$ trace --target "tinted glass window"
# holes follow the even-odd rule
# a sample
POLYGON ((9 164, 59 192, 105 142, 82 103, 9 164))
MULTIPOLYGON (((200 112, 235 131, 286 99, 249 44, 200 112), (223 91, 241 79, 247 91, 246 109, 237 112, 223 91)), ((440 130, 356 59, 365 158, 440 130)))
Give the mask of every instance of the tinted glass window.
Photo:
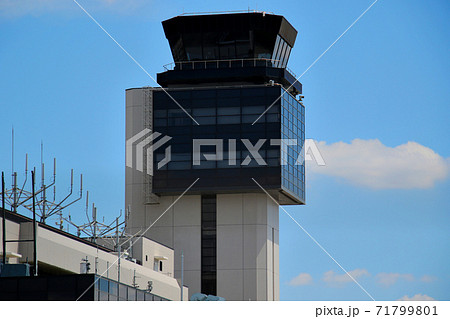
POLYGON ((203 195, 201 201, 201 293, 216 295, 216 260, 217 256, 216 243, 216 195, 203 195))

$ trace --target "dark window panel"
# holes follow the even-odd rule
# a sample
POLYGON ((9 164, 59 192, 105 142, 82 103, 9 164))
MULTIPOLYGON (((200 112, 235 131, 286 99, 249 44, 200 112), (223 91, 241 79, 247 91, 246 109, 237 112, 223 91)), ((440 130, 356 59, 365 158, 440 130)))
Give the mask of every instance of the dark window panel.
POLYGON ((241 104, 240 98, 238 97, 232 98, 219 98, 217 101, 217 106, 220 107, 239 107, 241 104))
POLYGON ((221 90, 217 90, 217 96, 219 99, 219 100, 223 98, 238 98, 240 97, 241 91, 240 89, 219 89, 221 90))
POLYGON ((191 105, 192 108, 201 107, 215 107, 216 103, 216 99, 210 99, 204 98, 206 99, 193 99, 191 105))
POLYGON ((251 88, 248 88, 241 90, 241 93, 242 97, 260 97, 265 95, 266 93, 266 88, 264 87, 255 87, 251 88))
POLYGON ((202 195, 201 204, 201 224, 202 222, 201 241, 201 293, 210 294, 216 295, 216 260, 217 256, 216 231, 216 195, 202 195))
POLYGON ((239 115, 241 112, 241 108, 239 107, 220 107, 217 109, 217 113, 219 116, 224 115, 239 115))
MULTIPOLYGON (((266 104, 266 100, 265 96, 255 96, 251 97, 242 97, 241 100, 241 105, 248 106, 257 106, 264 105, 266 104)), ((270 104, 266 106, 268 107, 270 104)))
POLYGON ((163 127, 167 126, 167 119, 155 119, 154 121, 154 125, 155 129, 157 127, 163 127))
POLYGON ((259 116, 260 115, 268 108, 265 106, 261 105, 259 106, 243 106, 242 109, 242 114, 255 114, 259 116))
POLYGON ((194 116, 195 120, 201 125, 211 125, 216 124, 216 117, 214 116, 209 117, 203 116, 194 116))
POLYGON ((215 99, 216 95, 216 90, 192 90, 192 98, 195 99, 215 99))
POLYGON ((240 115, 234 115, 232 116, 219 116, 217 119, 217 124, 236 124, 240 123, 240 115))
POLYGON ((216 114, 216 108, 214 107, 210 108, 197 108, 193 109, 192 115, 195 116, 215 116, 216 114))

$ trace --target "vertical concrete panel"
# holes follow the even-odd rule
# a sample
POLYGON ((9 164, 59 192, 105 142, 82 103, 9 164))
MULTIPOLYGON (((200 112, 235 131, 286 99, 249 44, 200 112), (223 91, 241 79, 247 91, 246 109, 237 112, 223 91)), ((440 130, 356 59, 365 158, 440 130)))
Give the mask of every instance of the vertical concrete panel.
POLYGON ((181 252, 183 249, 184 259, 184 269, 192 271, 201 271, 201 231, 200 226, 179 226, 174 228, 174 241, 175 263, 175 270, 181 270, 181 252))
POLYGON ((280 296, 279 285, 279 231, 275 230, 274 233, 275 237, 274 248, 274 270, 273 268, 275 282, 274 289, 274 298, 275 300, 279 300, 280 296))
POLYGON ((268 269, 267 250, 267 226, 261 225, 243 225, 244 237, 243 246, 244 244, 244 268, 247 269, 251 268, 256 269, 268 269))
MULTIPOLYGON (((143 193, 143 180, 142 173, 133 168, 125 167, 125 174, 126 187, 125 196, 125 203, 126 207, 130 206, 132 210, 132 214, 130 215, 129 230, 132 234, 145 225, 145 211, 143 193)), ((143 129, 143 102, 143 90, 139 89, 126 90, 126 126, 125 139, 127 140, 143 129)), ((135 150, 133 147, 133 167, 135 162, 135 150)))
POLYGON ((139 105, 127 106, 126 109, 126 138, 127 140, 133 136, 141 131, 144 127, 144 118, 143 120, 144 112, 144 108, 143 101, 139 105))
MULTIPOLYGON (((217 225, 217 269, 224 270, 242 269, 243 265, 243 225, 217 225)), ((218 284, 219 287, 219 281, 218 284)))
POLYGON ((243 300, 246 301, 254 301, 258 300, 257 289, 258 284, 257 280, 256 269, 244 269, 243 274, 243 281, 244 287, 243 300))
POLYGON ((145 223, 147 227, 155 223, 153 227, 157 227, 162 226, 166 227, 169 226, 173 227, 173 221, 174 205, 172 205, 174 201, 174 196, 161 196, 159 204, 146 205, 146 217, 145 223))
POLYGON ((201 207, 201 195, 192 195, 190 196, 186 195, 181 197, 174 206, 174 218, 173 222, 175 227, 178 226, 201 226, 201 213, 200 215, 201 207))
POLYGON ((175 268, 175 273, 180 274, 178 278, 181 278, 181 253, 183 250, 184 258, 184 268, 185 272, 184 281, 184 285, 189 286, 189 297, 196 292, 200 292, 201 286, 201 197, 198 195, 184 195, 174 206, 173 225, 175 268))
MULTIPOLYGON (((200 271, 189 271, 185 270, 184 273, 184 285, 189 287, 189 299, 193 294, 197 293, 201 293, 201 275, 200 271)), ((175 273, 178 274, 176 278, 181 278, 181 273, 177 272, 175 273)))
POLYGON ((175 247, 174 246, 173 238, 174 230, 172 226, 166 226, 168 227, 163 226, 159 227, 153 226, 146 232, 145 232, 144 236, 150 239, 162 244, 171 248, 175 247))
POLYGON ((241 225, 243 222, 243 204, 242 206, 243 198, 244 194, 217 194, 217 225, 241 225))
POLYGON ((134 234, 142 229, 145 225, 145 206, 142 205, 143 201, 142 192, 142 185, 136 184, 126 185, 126 196, 129 201, 129 205, 131 213, 130 218, 128 224, 128 233, 134 234))
POLYGON ((256 269, 256 261, 258 254, 256 239, 257 235, 256 225, 243 225, 243 265, 244 269, 256 269))
POLYGON ((217 196, 217 265, 218 275, 217 280, 218 294, 230 300, 276 300, 276 292, 278 283, 273 270, 278 267, 278 205, 272 201, 264 194, 222 194, 217 196), (232 274, 242 274, 241 279, 231 278, 232 274), (242 295, 236 289, 242 286, 242 295))
POLYGON ((268 256, 267 252, 268 248, 267 227, 266 225, 256 225, 256 236, 257 234, 256 243, 256 250, 257 254, 256 263, 256 268, 259 269, 267 269, 270 261, 268 260, 268 256))
POLYGON ((247 194, 243 194, 243 224, 260 224, 264 225, 268 223, 267 216, 267 194, 257 194, 249 193, 247 194))
POLYGON ((243 200, 243 194, 221 194, 217 196, 217 294, 229 300, 243 300, 244 296, 244 282, 243 278, 244 274, 243 270, 244 260, 244 238, 242 202, 243 200))
POLYGON ((131 106, 142 105, 143 101, 143 88, 136 88, 132 89, 126 90, 126 105, 127 107, 131 106))
POLYGON ((268 297, 267 273, 267 269, 258 269, 256 270, 257 292, 257 299, 255 300, 265 301, 270 300, 268 297))
POLYGON ((273 271, 274 265, 274 247, 273 236, 274 230, 273 232, 273 227, 269 226, 267 228, 267 267, 266 277, 267 287, 267 300, 273 300, 274 282, 274 275, 273 271))
POLYGON ((233 270, 217 270, 217 295, 222 297, 230 301, 237 301, 244 300, 244 269, 237 269, 233 270))
POLYGON ((266 197, 267 205, 267 211, 268 225, 275 228, 277 230, 279 230, 279 205, 272 200, 269 196, 266 197))
POLYGON ((275 301, 279 301, 280 299, 280 291, 279 284, 280 278, 279 274, 275 274, 275 280, 274 295, 274 299, 275 301))

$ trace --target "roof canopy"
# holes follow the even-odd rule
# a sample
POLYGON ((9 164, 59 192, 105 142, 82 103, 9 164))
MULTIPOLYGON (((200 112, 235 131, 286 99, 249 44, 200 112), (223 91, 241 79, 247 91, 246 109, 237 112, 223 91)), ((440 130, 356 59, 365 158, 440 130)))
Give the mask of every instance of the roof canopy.
POLYGON ((283 16, 264 13, 253 13, 246 13, 201 15, 178 16, 162 22, 165 34, 169 42, 173 57, 175 62, 209 60, 246 59, 283 59, 286 65, 290 50, 294 45, 297 32, 283 16))

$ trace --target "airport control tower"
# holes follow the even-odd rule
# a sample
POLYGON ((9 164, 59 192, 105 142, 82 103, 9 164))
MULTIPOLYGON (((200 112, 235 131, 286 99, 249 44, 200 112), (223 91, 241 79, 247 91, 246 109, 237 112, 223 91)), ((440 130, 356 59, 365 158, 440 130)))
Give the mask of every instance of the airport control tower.
MULTIPOLYGON (((142 232, 150 226, 152 227, 143 235, 175 250, 175 278, 181 278, 183 269, 184 285, 188 286, 190 295, 198 292, 220 296, 228 300, 279 300, 279 205, 305 205, 305 168, 301 151, 305 137, 305 109, 301 101, 302 86, 286 67, 298 33, 284 17, 263 12, 239 13, 176 16, 162 23, 174 60, 156 79, 160 87, 131 88, 126 91, 126 129, 127 151, 126 184, 126 204, 131 210, 128 228, 130 233, 142 232)), ((151 260, 145 255, 139 263, 152 265, 155 271, 165 272, 164 256, 158 256, 151 260)))

